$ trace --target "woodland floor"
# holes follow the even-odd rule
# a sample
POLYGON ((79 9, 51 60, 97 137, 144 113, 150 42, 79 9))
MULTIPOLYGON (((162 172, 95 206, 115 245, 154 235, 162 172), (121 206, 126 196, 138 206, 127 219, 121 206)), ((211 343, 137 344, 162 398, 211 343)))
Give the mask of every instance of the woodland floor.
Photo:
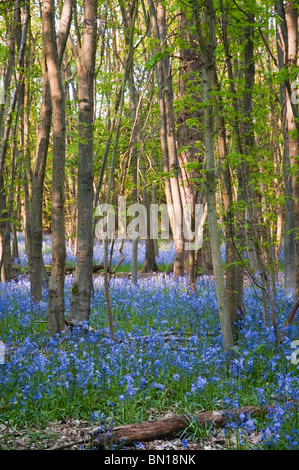
MULTIPOLYGON (((73 419, 66 419, 65 421, 52 423, 48 425, 43 429, 39 428, 33 428, 15 429, 9 428, 4 425, 0 425, 1 443, 1 450, 89 450, 89 433, 95 426, 89 427, 87 422, 73 419)), ((148 442, 142 442, 142 447, 129 446, 123 447, 123 450, 178 450, 182 451, 187 450, 222 450, 226 448, 226 441, 221 430, 216 434, 203 439, 202 441, 188 441, 187 447, 184 447, 180 438, 175 438, 171 440, 156 440, 148 442)))
MULTIPOLYGON (((31 426, 19 428, 10 426, 4 422, 0 426, 0 450, 91 450, 91 442, 90 433, 96 428, 95 424, 88 421, 70 418, 66 418, 65 420, 52 422, 47 424, 43 427, 35 427, 31 426)), ((229 443, 223 429, 214 428, 208 435, 197 440, 188 439, 184 446, 182 441, 183 437, 179 435, 172 439, 159 439, 147 442, 142 441, 137 445, 131 445, 123 446, 120 450, 152 450, 179 451, 221 450, 234 449, 237 443, 232 435, 229 443)), ((170 410, 166 413, 162 413, 154 409, 148 410, 148 421, 172 417, 176 414, 174 410, 170 410)), ((259 432, 253 432, 248 438, 253 449, 260 440, 259 432)), ((121 277, 127 277, 131 273, 116 273, 121 277)), ((152 277, 156 274, 150 274, 138 273, 142 276, 147 277, 152 277)), ((103 273, 94 273, 95 276, 101 276, 103 273)))
MULTIPOLYGON (((90 450, 90 432, 95 429, 94 425, 90 426, 90 423, 76 419, 67 419, 60 422, 54 422, 49 424, 44 428, 40 428, 30 427, 21 429, 9 428, 4 424, 0 425, 0 450, 90 450)), ((168 450, 172 451, 177 450, 181 451, 188 450, 226 450, 228 445, 222 429, 216 429, 209 436, 196 441, 188 440, 187 445, 184 447, 180 436, 167 440, 161 440, 159 439, 147 442, 141 442, 138 446, 130 445, 116 448, 119 450, 157 450, 164 451, 168 450)), ((174 413, 170 413, 162 416, 156 415, 151 415, 149 420, 171 417, 174 413)), ((258 441, 258 433, 253 433, 251 437, 252 444, 258 441)), ((230 449, 234 447, 234 439, 230 440, 230 449)))

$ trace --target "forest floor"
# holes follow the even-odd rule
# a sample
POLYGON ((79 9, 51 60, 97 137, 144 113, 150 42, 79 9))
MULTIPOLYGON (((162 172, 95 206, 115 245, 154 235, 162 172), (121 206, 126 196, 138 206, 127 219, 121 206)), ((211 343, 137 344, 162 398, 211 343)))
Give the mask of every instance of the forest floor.
MULTIPOLYGON (((272 339, 267 328, 260 327, 261 309, 248 281, 246 293, 247 308, 251 312, 238 345, 239 360, 234 362, 229 380, 223 373, 223 365, 219 353, 221 334, 215 314, 215 292, 209 276, 199 276, 198 296, 190 295, 186 288, 186 280, 175 284, 167 272, 156 274, 139 273, 141 288, 132 293, 131 282, 116 278, 113 301, 118 301, 115 311, 119 329, 119 340, 109 357, 107 352, 111 346, 104 335, 99 347, 98 340, 106 323, 102 277, 102 272, 94 273, 96 289, 93 304, 95 314, 89 333, 68 329, 67 340, 49 342, 45 340, 47 305, 44 301, 35 312, 36 320, 28 306, 28 280, 25 273, 18 283, 7 284, 1 292, 0 324, 10 341, 7 350, 7 365, 14 359, 13 366, 4 370, 8 393, 0 399, 0 410, 3 416, 0 422, 0 450, 96 450, 96 437, 103 442, 107 431, 113 434, 112 419, 121 428, 140 421, 146 427, 151 422, 185 415, 193 421, 187 430, 182 425, 176 434, 166 426, 168 433, 134 435, 134 444, 107 446, 108 450, 183 451, 255 449, 268 445, 279 423, 280 440, 276 447, 281 449, 298 448, 298 416, 288 405, 290 397, 297 396, 298 376, 290 364, 289 342, 298 337, 294 325, 290 336, 278 355, 272 355, 272 339), (277 408, 267 419, 246 419, 237 430, 235 421, 202 427, 192 420, 196 413, 224 410, 236 407, 236 389, 239 406, 255 406, 266 403, 277 408), (139 358, 143 366, 142 373, 147 385, 145 394, 135 379, 133 399, 127 400, 131 407, 123 412, 123 392, 129 390, 131 375, 136 373, 139 358), (94 370, 101 375, 103 357, 112 381, 106 396, 102 396, 101 382, 94 378, 94 370), (69 382, 65 382, 65 370, 70 376, 70 385, 78 385, 79 395, 69 394, 69 382), (80 392, 91 377, 94 381, 89 396, 80 392), (41 401, 38 392, 45 389, 49 394, 49 401, 41 401), (69 353, 74 360, 70 363, 65 359, 69 353), (181 375, 191 380, 176 380, 181 375), (189 325, 196 325, 191 335, 189 325), (207 383, 209 387, 209 394, 204 388, 207 383), (267 361, 272 367, 264 368, 267 361)), ((277 309, 282 326, 291 307, 291 303, 284 300, 282 282, 278 282, 277 309)), ((71 279, 66 275, 66 292, 69 300, 71 279)), ((130 272, 125 271, 111 277, 130 277, 130 272)))
MULTIPOLYGON (((33 428, 15 429, 0 425, 1 445, 2 450, 90 450, 90 433, 94 426, 91 427, 89 423, 75 419, 67 419, 60 422, 54 422, 49 424, 44 428, 33 428)), ((196 441, 189 440, 185 446, 179 437, 168 440, 156 440, 148 442, 142 442, 137 445, 125 446, 121 448, 124 450, 177 450, 181 451, 188 450, 222 450, 227 449, 227 442, 221 429, 207 437, 196 441)))
MULTIPOLYGON (((1 450, 74 450, 78 451, 83 450, 92 450, 91 443, 91 435, 94 430, 99 428, 87 421, 76 419, 68 418, 64 420, 48 423, 44 428, 32 426, 18 429, 10 427, 4 424, 0 424, 0 436, 1 450)), ((206 437, 195 438, 179 435, 170 439, 158 439, 150 441, 143 441, 133 444, 124 445, 115 447, 115 450, 145 450, 170 451, 233 450, 237 445, 236 438, 231 435, 229 441, 222 428, 213 428, 208 432, 206 437)), ((149 413, 149 418, 148 423, 154 420, 164 419, 173 417, 176 414, 172 411, 163 414, 157 410, 153 409, 149 413)), ((247 438, 253 449, 260 439, 259 432, 253 432, 247 438)), ((95 446, 93 450, 97 450, 95 446)))

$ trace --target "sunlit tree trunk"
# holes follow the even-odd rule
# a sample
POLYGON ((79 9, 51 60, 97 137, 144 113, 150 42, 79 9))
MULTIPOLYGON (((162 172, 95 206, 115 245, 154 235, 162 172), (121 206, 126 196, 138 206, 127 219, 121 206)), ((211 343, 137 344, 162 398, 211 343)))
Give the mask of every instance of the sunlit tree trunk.
POLYGON ((64 289, 65 265, 66 250, 65 243, 64 200, 65 164, 65 111, 63 90, 58 59, 55 30, 54 9, 54 4, 53 0, 43 0, 43 32, 45 44, 46 61, 48 70, 48 77, 50 89, 53 115, 53 155, 52 178, 52 262, 51 275, 49 283, 49 300, 48 313, 49 333, 53 335, 65 329, 65 320, 64 316, 65 312, 64 289))
MULTIPOLYGON (((176 277, 180 276, 184 274, 184 250, 183 227, 183 211, 179 181, 179 168, 177 154, 175 130, 175 124, 173 110, 173 100, 172 77, 168 53, 165 52, 161 61, 157 64, 156 71, 159 93, 159 100, 161 124, 161 129, 160 136, 164 170, 167 174, 165 181, 165 191, 166 201, 169 213, 169 218, 174 240, 175 250, 175 256, 173 268, 173 272, 176 277)), ((159 43, 158 50, 167 47, 166 38, 167 31, 166 27, 165 8, 160 1, 155 6, 152 0, 149 1, 152 28, 155 36, 159 43)))
POLYGON ((10 241, 10 233, 7 229, 7 222, 5 219, 8 213, 8 209, 6 198, 6 191, 4 177, 4 173, 5 161, 9 144, 9 139, 11 131, 11 127, 17 103, 20 98, 20 93, 24 79, 23 70, 27 36, 30 17, 29 4, 28 0, 24 4, 24 11, 22 28, 20 28, 21 16, 20 4, 16 4, 14 9, 13 30, 11 34, 10 43, 8 65, 4 83, 5 91, 9 89, 13 72, 13 67, 15 55, 15 45, 17 42, 18 48, 17 68, 15 75, 15 82, 6 116, 4 116, 5 112, 4 105, 1 105, 0 112, 0 136, 1 140, 0 153, 0 275, 2 281, 11 280, 13 276, 12 269, 12 265, 10 241))
MULTIPOLYGON (((294 239, 294 212, 292 196, 292 182, 290 172, 289 143, 287 116, 287 107, 290 108, 289 98, 287 92, 286 85, 283 81, 280 86, 281 120, 283 126, 282 131, 284 141, 283 150, 284 185, 285 202, 284 231, 284 289, 286 297, 293 297, 295 290, 295 281, 294 272, 295 268, 294 257, 295 248, 294 239)), ((280 70, 287 64, 288 44, 286 19, 285 14, 284 1, 275 2, 276 20, 276 29, 277 49, 278 65, 280 70)))
MULTIPOLYGON (((295 249, 294 264, 295 271, 294 275, 295 279, 295 289, 296 297, 299 298, 299 179, 298 165, 299 147, 299 136, 296 135, 298 130, 296 125, 294 113, 294 107, 296 107, 296 111, 298 115, 298 105, 295 103, 291 104, 289 95, 287 96, 286 113, 286 117, 288 136, 288 151, 291 169, 292 194, 294 221, 294 239, 295 249)), ((287 29, 288 53, 287 62, 289 67, 293 67, 297 65, 298 45, 298 8, 295 2, 286 2, 285 5, 286 21, 287 29)))
POLYGON ((77 322, 89 320, 92 285, 93 245, 93 146, 94 88, 95 58, 96 50, 97 0, 85 0, 84 5, 84 23, 82 41, 82 45, 77 44, 77 57, 79 108, 79 134, 78 157, 78 183, 77 204, 78 208, 77 217, 77 237, 76 268, 71 300, 70 317, 77 322))
MULTIPOLYGON (((33 300, 38 301, 42 299, 42 286, 44 275, 44 267, 42 251, 42 243, 43 239, 42 230, 42 219, 43 199, 44 181, 50 134, 52 118, 52 113, 50 89, 46 62, 45 45, 43 40, 42 51, 42 74, 43 78, 42 97, 41 112, 37 138, 37 142, 32 173, 31 208, 31 248, 29 256, 30 280, 30 292, 33 300)), ((63 8, 59 28, 57 35, 57 45, 58 65, 60 66, 62 59, 70 26, 72 14, 72 0, 65 0, 63 8)))
POLYGON ((173 102, 174 98, 173 95, 172 74, 171 67, 167 50, 167 40, 166 9, 164 4, 159 0, 157 3, 157 21, 159 33, 160 44, 164 53, 161 62, 164 82, 163 87, 165 103, 165 110, 166 128, 168 155, 170 178, 170 184, 172 199, 172 203, 174 219, 173 231, 175 250, 175 255, 173 272, 175 277, 184 275, 184 248, 183 225, 183 208, 179 177, 179 166, 178 162, 173 102))

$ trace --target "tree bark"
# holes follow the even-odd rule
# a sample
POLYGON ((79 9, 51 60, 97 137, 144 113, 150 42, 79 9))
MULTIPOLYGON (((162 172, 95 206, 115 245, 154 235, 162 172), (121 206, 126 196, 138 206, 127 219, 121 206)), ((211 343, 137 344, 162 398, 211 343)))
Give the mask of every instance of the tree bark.
POLYGON ((212 91, 213 76, 215 68, 215 50, 216 46, 215 29, 215 14, 213 0, 209 0, 205 3, 206 9, 206 22, 208 26, 208 43, 204 40, 198 4, 196 0, 192 0, 192 7, 197 37, 200 46, 203 59, 202 75, 203 85, 203 99, 206 104, 204 110, 204 126, 205 142, 206 164, 206 173, 208 221, 213 268, 218 306, 222 335, 224 351, 228 353, 233 344, 233 338, 231 322, 227 302, 221 257, 217 215, 216 198, 216 182, 215 169, 214 146, 214 119, 212 91))
MULTIPOLYGON (((113 429, 108 434, 104 433, 99 433, 98 428, 90 433, 93 446, 103 449, 111 449, 113 445, 116 445, 121 443, 128 444, 136 442, 146 442, 158 439, 169 439, 183 432, 188 426, 188 418, 183 415, 179 415, 168 418, 152 421, 148 421, 120 426, 113 429)), ((198 423, 204 428, 212 424, 215 428, 223 427, 233 414, 236 418, 243 414, 247 417, 255 418, 262 417, 268 413, 272 406, 267 406, 260 408, 253 406, 245 406, 237 410, 217 411, 203 411, 194 413, 194 416, 198 423)))
MULTIPOLYGON (((228 152, 226 136, 225 124, 222 111, 222 106, 221 102, 218 106, 217 121, 219 129, 218 136, 218 140, 219 154, 222 167, 221 174, 223 185, 224 225, 225 245, 226 255, 226 266, 225 270, 226 274, 226 291, 227 303, 233 330, 237 317, 236 275, 235 265, 236 255, 234 245, 234 232, 235 220, 233 208, 233 203, 232 188, 229 164, 227 160, 228 152)), ((215 80, 217 86, 217 76, 215 80)))
MULTIPOLYGON (((237 196, 237 205, 235 221, 238 221, 231 231, 230 236, 235 248, 235 257, 238 263, 235 267, 235 290, 236 302, 243 310, 243 296, 244 274, 244 268, 243 263, 245 240, 245 216, 244 209, 238 206, 240 202, 242 203, 245 197, 244 192, 244 171, 242 163, 237 170, 238 189, 237 196)), ((222 0, 220 0, 221 16, 221 24, 224 49, 225 51, 230 90, 232 94, 232 105, 234 110, 233 125, 235 136, 235 147, 236 151, 239 155, 243 155, 243 148, 241 136, 240 114, 239 110, 240 106, 235 85, 235 77, 231 60, 230 44, 227 32, 228 14, 228 6, 224 7, 222 0)), ((227 184, 227 177, 223 175, 225 179, 227 184)), ((232 253, 230 255, 232 258, 232 253)))
MULTIPOLYGON (((295 119, 294 108, 295 106, 297 116, 298 112, 298 105, 294 103, 292 104, 289 96, 287 96, 286 113, 286 117, 288 137, 288 152, 292 174, 291 178, 294 221, 294 242, 295 246, 294 269, 295 291, 296 297, 299 298, 299 177, 298 166, 299 144, 299 135, 293 136, 294 132, 298 131, 295 119)), ((298 11, 295 2, 286 2, 285 7, 287 31, 287 39, 288 43, 287 52, 287 63, 289 67, 297 65, 298 45, 298 11)))
POLYGON ((53 155, 52 178, 52 266, 51 275, 49 283, 49 298, 48 315, 49 333, 53 335, 62 331, 65 329, 65 319, 64 284, 66 251, 65 240, 64 199, 65 165, 65 112, 64 97, 57 51, 54 14, 54 4, 53 0, 43 0, 43 32, 45 44, 45 51, 53 114, 53 155))
MULTIPOLYGON (((282 128, 284 142, 283 151, 284 184, 285 198, 284 236, 284 291, 287 298, 292 297, 295 291, 295 278, 294 273, 295 269, 294 256, 295 249, 294 238, 294 210, 292 196, 292 182, 290 174, 289 142, 287 118, 287 104, 289 101, 289 97, 287 93, 286 85, 283 81, 280 86, 281 119, 283 130, 282 128)), ((280 70, 287 64, 288 44, 287 29, 284 4, 283 0, 275 3, 275 11, 277 16, 276 23, 276 36, 278 64, 280 70)))
MULTIPOLYGON (((159 101, 161 120, 161 127, 160 136, 163 161, 163 169, 166 174, 165 181, 165 193, 169 216, 170 223, 174 239, 175 249, 175 258, 173 268, 175 278, 184 274, 184 250, 183 227, 183 211, 179 181, 179 169, 177 153, 173 107, 173 99, 172 76, 168 54, 165 50, 163 58, 157 65, 156 70, 159 92, 159 101)), ((160 51, 167 47, 166 38, 166 13, 165 8, 159 0, 155 6, 152 0, 149 3, 152 28, 155 36, 159 44, 158 48, 160 51)))
POLYGON ((170 184, 173 204, 174 224, 174 230, 173 234, 174 238, 175 252, 174 265, 173 272, 175 277, 184 276, 184 248, 183 225, 183 206, 179 178, 179 165, 178 161, 173 103, 173 90, 171 65, 169 59, 169 55, 167 51, 167 37, 166 14, 166 9, 160 0, 157 0, 157 22, 159 31, 160 45, 164 53, 161 62, 164 80, 163 89, 165 101, 165 109, 166 125, 170 180, 170 184))
POLYGON ((29 8, 29 4, 28 0, 25 0, 25 13, 24 17, 21 37, 17 63, 17 69, 15 86, 13 91, 9 109, 6 118, 6 124, 4 129, 4 133, 3 140, 0 152, 0 172, 3 171, 7 149, 8 149, 8 143, 13 116, 13 113, 15 109, 21 85, 23 81, 23 68, 26 45, 27 34, 28 30, 30 14, 29 8))
POLYGON ((95 58, 96 50, 97 0, 85 0, 84 5, 84 24, 82 40, 82 45, 77 44, 78 51, 77 58, 79 105, 79 134, 78 157, 78 181, 77 204, 78 208, 77 217, 77 235, 76 268, 69 316, 75 321, 88 321, 90 313, 90 307, 92 287, 93 241, 93 149, 94 89, 95 58))
MULTIPOLYGON (((180 51, 180 75, 177 94, 178 100, 182 101, 177 117, 177 133, 178 159, 183 182, 182 188, 185 194, 185 202, 190 211, 191 215, 190 219, 191 231, 194 233, 196 225, 195 216, 195 204, 204 204, 204 188, 201 179, 203 179, 203 133, 201 127, 203 120, 202 98, 196 91, 201 81, 201 75, 202 59, 197 47, 194 33, 191 32, 191 25, 186 16, 186 11, 183 11, 181 17, 183 24, 181 34, 181 38, 184 42, 180 51), (189 123, 193 121, 193 125, 189 123)), ((195 289, 197 270, 196 259, 197 261, 197 249, 185 250, 185 258, 188 264, 189 278, 189 284, 191 289, 195 289)), ((190 237, 189 243, 194 243, 194 237, 190 237)))
POLYGON ((20 12, 20 6, 16 4, 14 10, 13 29, 10 40, 10 45, 8 65, 5 80, 5 90, 7 90, 10 84, 13 70, 13 62, 15 54, 14 52, 16 40, 19 39, 16 78, 15 84, 5 122, 4 127, 4 105, 1 105, 0 112, 0 139, 3 133, 3 137, 0 150, 0 241, 0 275, 3 282, 11 280, 13 276, 12 271, 12 264, 9 231, 7 231, 7 221, 4 220, 7 215, 7 205, 4 178, 4 172, 5 160, 8 148, 10 134, 13 115, 17 103, 24 78, 23 69, 27 35, 30 17, 29 1, 26 0, 24 7, 24 16, 22 30, 19 38, 17 37, 20 32, 19 22, 21 21, 20 12))
MULTIPOLYGON (((42 251, 42 218, 43 196, 44 180, 50 135, 52 116, 51 95, 46 62, 45 45, 43 41, 42 52, 42 74, 43 78, 42 97, 41 113, 37 139, 37 144, 34 159, 32 174, 31 207, 31 248, 29 256, 30 278, 30 293, 34 301, 40 301, 42 298, 42 287, 44 275, 44 265, 42 251)), ((58 65, 61 65, 63 55, 69 31, 72 15, 72 0, 66 0, 64 3, 57 36, 57 43, 58 65)))

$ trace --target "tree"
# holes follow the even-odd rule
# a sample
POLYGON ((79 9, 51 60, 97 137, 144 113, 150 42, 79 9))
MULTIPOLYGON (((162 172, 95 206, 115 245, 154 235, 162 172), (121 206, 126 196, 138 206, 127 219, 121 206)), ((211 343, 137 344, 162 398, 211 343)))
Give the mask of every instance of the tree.
MULTIPOLYGON (((291 181, 293 208, 294 220, 293 218, 294 225, 295 261, 295 289, 296 297, 299 298, 299 237, 298 233, 299 227, 299 192, 298 169, 299 141, 298 128, 297 129, 296 119, 298 122, 298 105, 291 102, 291 97, 287 94, 286 109, 286 123, 288 135, 287 134, 288 153, 291 169, 291 181)), ((293 72, 297 65, 298 47, 298 8, 295 4, 295 2, 286 2, 285 7, 285 15, 287 34, 287 46, 285 58, 285 64, 289 69, 290 76, 292 76, 293 72)))
POLYGON ((221 258, 217 216, 216 197, 215 159, 214 154, 214 125, 213 104, 212 91, 213 77, 215 66, 215 51, 216 47, 215 24, 215 13, 213 0, 209 0, 205 2, 205 23, 208 27, 207 39, 204 36, 198 1, 192 0, 192 7, 197 37, 201 52, 203 61, 202 70, 203 94, 203 100, 205 104, 204 113, 204 131, 206 163, 206 191, 208 215, 208 221, 213 267, 218 305, 224 349, 227 353, 233 345, 233 339, 231 321, 227 303, 221 258))
MULTIPOLYGON (((288 141, 289 137, 286 114, 287 107, 290 108, 290 104, 285 82, 280 83, 280 94, 281 114, 283 126, 282 130, 284 142, 283 149, 284 171, 285 212, 284 231, 284 274, 285 292, 288 297, 292 297, 295 290, 295 284, 294 271, 295 267, 293 254, 295 249, 294 240, 294 213, 292 197, 292 186, 289 168, 290 164, 289 159, 289 145, 288 141)), ((287 58, 286 53, 288 49, 287 29, 285 13, 284 2, 280 1, 275 3, 275 11, 277 16, 276 23, 277 57, 278 66, 280 71, 287 65, 287 58)))
POLYGON ((155 6, 151 0, 149 2, 152 26, 154 35, 158 42, 162 57, 157 68, 157 74, 158 86, 161 90, 159 98, 160 102, 161 124, 161 143, 163 156, 164 168, 167 178, 165 187, 167 204, 170 215, 169 219, 172 227, 175 247, 175 255, 173 271, 176 277, 184 275, 184 248, 183 225, 183 205, 180 185, 175 126, 175 121, 173 105, 173 96, 172 73, 167 46, 166 10, 162 2, 158 1, 155 6))
MULTIPOLYGON (((33 165, 32 174, 32 183, 30 207, 31 209, 31 221, 30 234, 31 240, 29 253, 30 294, 34 301, 38 301, 42 300, 42 286, 44 274, 44 266, 42 252, 42 246, 43 236, 42 231, 43 219, 42 221, 44 181, 49 143, 52 118, 52 113, 50 89, 46 60, 45 45, 43 40, 42 55, 42 75, 43 79, 42 92, 41 114, 37 137, 37 143, 33 165)), ((65 0, 61 16, 57 38, 57 55, 58 67, 61 66, 63 55, 65 48, 70 27, 72 15, 72 0, 65 0)))
POLYGON ((65 328, 65 315, 64 288, 65 266, 66 249, 65 242, 64 198, 65 166, 65 110, 64 97, 59 64, 58 59, 54 17, 54 0, 43 0, 43 33, 45 44, 45 48, 46 60, 51 97, 53 116, 53 158, 52 181, 52 262, 51 275, 49 283, 49 310, 48 314, 49 332, 52 335, 64 330, 65 328))
POLYGON ((94 85, 95 61, 97 38, 97 0, 85 0, 84 5, 84 15, 82 40, 78 35, 76 44, 73 48, 76 57, 78 76, 79 120, 78 169, 78 184, 77 203, 78 207, 77 220, 76 263, 76 268, 69 316, 76 322, 89 320, 92 285, 93 247, 93 136, 94 114, 94 85))
MULTIPOLYGON (((26 43, 30 17, 29 2, 26 0, 24 7, 24 17, 20 40, 17 62, 17 68, 16 79, 14 88, 6 117, 5 126, 3 126, 4 108, 1 106, 0 136, 3 130, 3 138, 0 150, 0 214, 1 218, 0 225, 0 273, 2 281, 11 280, 12 276, 12 270, 11 255, 9 239, 9 217, 5 221, 8 211, 5 190, 4 179, 3 175, 7 151, 9 147, 9 140, 14 112, 21 93, 20 93, 24 77, 22 70, 24 66, 24 60, 26 47, 26 43)), ((12 76, 12 69, 15 52, 15 45, 18 28, 18 21, 20 21, 20 6, 17 2, 14 9, 13 31, 10 42, 10 54, 5 80, 5 90, 9 87, 12 76)))
MULTIPOLYGON (((201 75, 202 59, 197 47, 195 35, 191 28, 193 22, 189 17, 191 12, 186 9, 182 13, 181 39, 182 43, 180 50, 180 78, 178 84, 177 96, 180 104, 176 119, 177 129, 178 159, 183 182, 182 186, 184 193, 185 209, 189 208, 190 212, 190 226, 192 232, 195 233, 195 210, 196 204, 205 204, 205 197, 202 179, 204 162, 203 141, 203 119, 201 75)), ((200 248, 185 250, 185 258, 188 266, 190 285, 191 289, 195 290, 195 285, 197 270, 198 251, 200 248)), ((195 239, 191 237, 188 243, 194 243, 195 239)))

